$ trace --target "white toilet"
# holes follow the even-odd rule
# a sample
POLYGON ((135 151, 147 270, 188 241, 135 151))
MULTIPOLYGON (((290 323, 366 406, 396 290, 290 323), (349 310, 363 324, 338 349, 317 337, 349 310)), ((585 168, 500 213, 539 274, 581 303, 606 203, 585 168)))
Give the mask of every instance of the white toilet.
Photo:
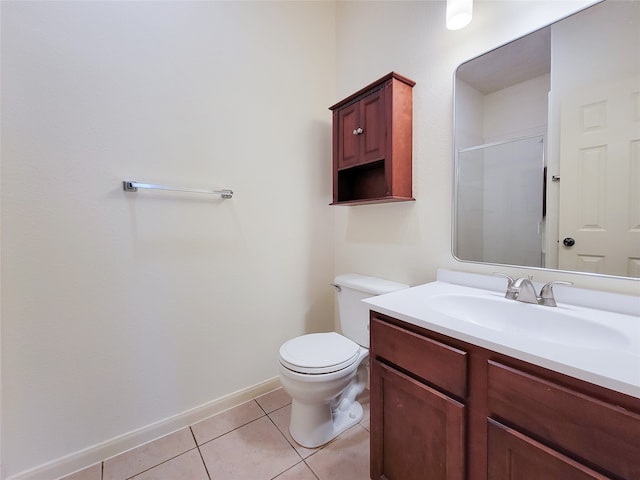
POLYGON ((335 332, 307 334, 287 341, 280 347, 279 368, 280 379, 284 389, 292 398, 290 432, 294 440, 304 447, 313 448, 324 444, 361 420, 364 411, 356 398, 364 389, 368 381, 369 337, 369 308, 360 300, 373 296, 408 288, 406 285, 373 277, 356 274, 344 274, 336 277, 334 285, 338 293, 339 326, 344 335, 335 332))

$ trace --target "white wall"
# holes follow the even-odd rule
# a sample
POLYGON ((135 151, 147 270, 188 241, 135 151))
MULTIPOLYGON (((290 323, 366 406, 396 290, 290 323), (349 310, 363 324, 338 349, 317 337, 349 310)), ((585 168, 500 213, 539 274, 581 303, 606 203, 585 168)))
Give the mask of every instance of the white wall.
MULTIPOLYGON (((592 3, 588 0, 570 1, 475 1, 474 6, 474 19, 466 29, 448 32, 444 27, 445 2, 368 2, 365 8, 361 2, 339 2, 338 9, 337 95, 341 98, 388 72, 394 70, 416 81, 414 89, 413 191, 417 202, 338 208, 334 209, 335 227, 335 258, 336 272, 354 271, 381 276, 413 285, 433 280, 439 267, 486 273, 494 271, 495 267, 457 262, 451 255, 452 141, 452 115, 453 73, 460 63, 523 35, 592 3)), ((532 273, 536 280, 566 279, 584 288, 596 288, 627 293, 637 293, 638 282, 622 279, 603 279, 580 275, 513 268, 499 268, 503 272, 521 276, 532 273)))
MULTIPOLYGON (((460 157, 457 175, 457 181, 460 186, 455 200, 459 214, 456 219, 456 234, 453 249, 457 258, 462 258, 467 260, 482 261, 484 252, 484 156, 481 150, 469 151, 460 157)), ((484 144, 483 132, 484 116, 484 95, 480 92, 455 76, 455 105, 454 120, 456 124, 456 137, 455 142, 459 150, 484 144)))
POLYGON ((484 97, 484 114, 483 129, 484 141, 488 143, 505 140, 521 136, 540 135, 546 133, 548 116, 548 96, 550 89, 550 74, 545 74, 489 94, 484 97))
POLYGON ((331 2, 2 2, 2 418, 3 478, 117 438, 277 376, 277 351, 283 340, 304 332, 326 330, 334 325, 332 245, 330 104, 335 103, 335 4, 331 2), (232 200, 168 192, 123 193, 121 183, 125 179, 190 187, 234 189, 232 200))

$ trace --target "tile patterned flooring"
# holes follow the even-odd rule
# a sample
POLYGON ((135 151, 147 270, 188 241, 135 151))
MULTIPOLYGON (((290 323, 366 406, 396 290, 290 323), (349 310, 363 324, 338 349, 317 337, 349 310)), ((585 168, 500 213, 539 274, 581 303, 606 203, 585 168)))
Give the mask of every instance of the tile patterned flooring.
POLYGON ((317 480, 369 480, 369 395, 367 390, 358 398, 364 409, 363 420, 326 445, 313 449, 304 448, 293 441, 288 431, 291 406, 291 400, 281 388, 171 434, 106 460, 60 480, 317 480))

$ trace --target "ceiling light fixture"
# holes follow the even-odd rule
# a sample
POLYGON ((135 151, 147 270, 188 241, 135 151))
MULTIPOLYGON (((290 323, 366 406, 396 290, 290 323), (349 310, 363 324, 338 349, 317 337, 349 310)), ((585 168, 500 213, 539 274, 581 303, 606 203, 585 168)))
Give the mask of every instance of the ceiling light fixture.
POLYGON ((468 25, 472 18, 473 0, 447 0, 446 13, 446 27, 450 30, 456 30, 461 29, 468 25))

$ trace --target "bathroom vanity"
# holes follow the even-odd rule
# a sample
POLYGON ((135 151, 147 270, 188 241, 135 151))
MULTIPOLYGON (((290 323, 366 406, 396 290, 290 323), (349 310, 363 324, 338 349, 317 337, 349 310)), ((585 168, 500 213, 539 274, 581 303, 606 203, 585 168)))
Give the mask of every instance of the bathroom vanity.
MULTIPOLYGON (((574 325, 576 333, 555 339, 553 328, 545 339, 535 334, 527 335, 527 325, 518 325, 518 314, 503 323, 484 323, 482 309, 475 305, 478 324, 463 316, 462 311, 433 308, 444 297, 455 298, 457 305, 464 305, 467 298, 498 303, 492 317, 499 318, 503 300, 508 312, 512 305, 523 312, 533 311, 537 315, 556 314, 555 322, 562 324, 564 315, 584 314, 581 308, 560 304, 557 309, 502 299, 499 292, 437 282, 368 300, 371 310, 371 479, 490 480, 514 479, 527 480, 640 479, 640 318, 634 315, 595 311, 594 316, 610 316, 623 324, 618 337, 590 324, 590 318, 584 319, 585 329, 593 328, 594 335, 583 336, 574 325)), ((587 318, 594 309, 584 308, 587 318)))

